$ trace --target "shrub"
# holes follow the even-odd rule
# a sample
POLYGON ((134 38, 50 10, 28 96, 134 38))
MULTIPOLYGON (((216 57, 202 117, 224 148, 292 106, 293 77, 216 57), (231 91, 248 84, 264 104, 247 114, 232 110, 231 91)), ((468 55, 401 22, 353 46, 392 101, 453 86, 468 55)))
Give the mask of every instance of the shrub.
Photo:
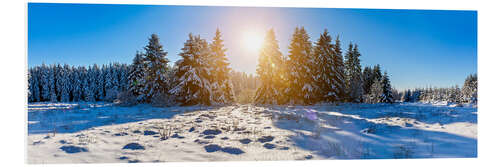
POLYGON ((175 105, 175 96, 167 94, 154 94, 151 100, 151 105, 155 107, 167 107, 175 105))
POLYGON ((120 92, 117 97, 116 103, 121 106, 132 106, 137 104, 138 103, 137 98, 132 92, 128 91, 123 91, 125 92, 120 92))

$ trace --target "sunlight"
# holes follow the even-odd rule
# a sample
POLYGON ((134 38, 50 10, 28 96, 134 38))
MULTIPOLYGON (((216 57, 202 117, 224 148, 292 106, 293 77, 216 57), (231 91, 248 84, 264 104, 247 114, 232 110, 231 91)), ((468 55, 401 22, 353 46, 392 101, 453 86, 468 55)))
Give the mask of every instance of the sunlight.
POLYGON ((244 32, 242 42, 243 42, 242 45, 249 51, 254 52, 258 52, 262 46, 264 39, 264 34, 265 33, 254 30, 252 31, 248 31, 244 32))

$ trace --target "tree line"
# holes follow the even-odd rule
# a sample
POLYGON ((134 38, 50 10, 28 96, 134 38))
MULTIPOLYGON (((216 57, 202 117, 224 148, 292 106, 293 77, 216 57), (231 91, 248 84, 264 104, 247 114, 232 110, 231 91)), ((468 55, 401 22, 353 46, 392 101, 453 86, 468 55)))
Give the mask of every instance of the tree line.
POLYGON ((438 88, 434 87, 411 89, 404 90, 401 94, 401 101, 404 102, 440 102, 444 101, 452 103, 477 103, 478 82, 477 78, 477 74, 471 74, 467 76, 461 89, 458 85, 446 88, 438 88))
POLYGON ((78 67, 58 64, 50 65, 43 64, 40 66, 29 68, 28 73, 28 100, 31 102, 46 101, 56 102, 83 101, 112 101, 117 98, 118 94, 126 90, 127 88, 127 81, 129 66, 125 64, 113 63, 112 64, 99 66, 95 64, 89 67, 79 66, 78 67))
POLYGON ((360 62, 361 53, 357 44, 350 43, 345 53, 342 53, 339 36, 337 36, 334 43, 326 28, 314 44, 310 40, 310 38, 304 27, 296 27, 290 42, 288 55, 284 56, 279 50, 278 42, 273 29, 269 30, 266 35, 263 46, 259 55, 259 61, 257 71, 258 76, 261 82, 255 96, 255 102, 259 104, 293 104, 308 105, 325 102, 345 102, 390 103, 394 102, 390 81, 387 72, 381 75, 380 64, 372 68, 367 66, 363 72, 360 62))
POLYGON ((377 103, 393 103, 400 94, 392 88, 387 71, 382 74, 380 65, 368 66, 362 69, 360 62, 361 53, 357 44, 350 43, 344 54, 341 50, 339 35, 334 42, 326 29, 313 44, 309 36, 303 27, 296 27, 289 46, 289 53, 285 57, 280 51, 273 28, 268 31, 260 51, 256 76, 234 71, 229 66, 221 32, 217 29, 211 42, 203 39, 198 35, 189 34, 179 55, 181 58, 171 67, 165 51, 156 34, 150 36, 147 44, 142 51, 137 51, 131 65, 116 63, 101 66, 95 65, 87 67, 81 66, 77 67, 66 65, 42 65, 29 68, 28 79, 28 98, 29 102, 46 101, 56 102, 81 101, 117 101, 128 104, 147 103, 165 106, 172 105, 223 105, 237 102, 263 104, 291 104, 308 105, 326 102, 354 102, 377 103))

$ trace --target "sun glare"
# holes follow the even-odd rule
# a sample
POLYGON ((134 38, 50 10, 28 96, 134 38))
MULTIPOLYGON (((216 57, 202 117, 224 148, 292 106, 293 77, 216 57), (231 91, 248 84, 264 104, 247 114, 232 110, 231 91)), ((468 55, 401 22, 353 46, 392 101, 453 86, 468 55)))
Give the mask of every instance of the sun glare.
POLYGON ((243 43, 242 45, 249 51, 254 52, 258 52, 262 46, 263 44, 264 38, 264 34, 260 32, 256 31, 248 31, 243 34, 243 43))

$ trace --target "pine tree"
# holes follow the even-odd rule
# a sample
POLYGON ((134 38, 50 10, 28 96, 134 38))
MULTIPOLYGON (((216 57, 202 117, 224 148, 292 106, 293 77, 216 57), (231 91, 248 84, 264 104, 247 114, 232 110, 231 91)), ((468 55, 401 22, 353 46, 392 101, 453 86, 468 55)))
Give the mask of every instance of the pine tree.
POLYGON ((383 77, 381 72, 381 68, 379 64, 378 64, 374 66, 372 74, 373 74, 373 76, 372 80, 377 80, 375 79, 379 80, 383 78, 381 77, 383 77))
POLYGON ((337 88, 337 92, 336 93, 338 98, 337 101, 344 101, 346 97, 345 86, 345 81, 346 77, 345 70, 344 60, 342 52, 341 47, 339 36, 337 36, 334 47, 335 57, 334 61, 335 75, 335 87, 337 88))
POLYGON ((310 41, 308 35, 303 27, 299 28, 297 27, 292 37, 292 40, 289 47, 289 58, 287 62, 288 70, 288 81, 290 85, 286 92, 286 93, 290 99, 290 102, 296 104, 311 104, 315 103, 316 99, 315 94, 318 88, 314 81, 313 70, 316 65, 315 64, 314 59, 312 55, 312 45, 310 41))
POLYGON ((96 75, 96 100, 97 100, 101 101, 105 99, 105 94, 104 90, 105 86, 105 80, 104 65, 101 65, 101 67, 99 67, 99 69, 96 75))
POLYGON ((176 62, 177 70, 175 74, 176 80, 176 86, 170 90, 170 93, 177 95, 179 101, 184 105, 195 105, 200 104, 207 105, 211 105, 212 99, 212 90, 209 77, 210 75, 210 64, 208 59, 210 55, 210 50, 206 41, 199 36, 194 36, 191 34, 189 34, 189 39, 185 42, 181 52, 179 55, 183 58, 176 62))
POLYGON ((331 43, 332 39, 327 30, 325 29, 316 43, 313 52, 314 50, 313 56, 314 54, 315 62, 317 63, 314 69, 314 73, 316 84, 319 88, 316 93, 318 96, 318 100, 328 102, 332 102, 338 99, 337 91, 338 91, 336 86, 340 84, 336 83, 337 72, 335 68, 335 59, 336 57, 334 45, 331 43))
POLYGON ((381 102, 386 103, 393 103, 394 101, 393 95, 392 92, 392 87, 390 83, 389 76, 388 78, 387 72, 384 72, 384 75, 383 75, 381 80, 382 84, 382 88, 383 90, 381 102))
POLYGON ((362 88, 363 81, 361 77, 361 67, 359 57, 361 56, 358 50, 358 46, 356 45, 355 44, 353 48, 352 42, 349 46, 348 52, 346 54, 346 86, 348 94, 349 100, 349 101, 354 102, 360 102, 362 101, 363 87, 362 88))
MULTIPOLYGON (((279 49, 278 41, 276 39, 274 29, 270 29, 267 33, 262 47, 260 51, 259 58, 259 62, 257 70, 257 74, 262 84, 260 86, 257 90, 254 99, 255 103, 260 104, 281 104, 285 101, 282 95, 284 91, 284 76, 283 72, 284 66, 284 59, 279 49)), ((246 73, 242 77, 247 78, 246 73)), ((246 87, 251 87, 247 85, 246 87)))
POLYGON ((70 69, 69 65, 65 64, 60 72, 60 77, 62 78, 58 81, 62 82, 58 85, 61 85, 60 90, 61 102, 69 102, 70 100, 71 85, 70 80, 70 69))
POLYGON ((382 81, 378 79, 375 79, 371 87, 369 99, 367 102, 372 103, 379 103, 383 101, 384 97, 384 87, 382 81))
POLYGON ((49 68, 48 78, 49 90, 49 97, 51 102, 57 102, 56 85, 56 67, 55 65, 51 65, 49 68))
POLYGON ((477 74, 472 74, 468 76, 467 77, 464 82, 464 84, 461 91, 462 91, 462 101, 466 103, 477 103, 477 99, 478 83, 477 74))
MULTIPOLYGON (((84 79, 85 85, 85 91, 84 93, 85 97, 85 101, 92 102, 96 101, 95 100, 95 87, 96 89, 95 82, 96 84, 95 77, 95 69, 89 66, 85 76, 85 81, 84 79)), ((94 63, 94 67, 96 66, 94 63)))
POLYGON ((50 69, 46 64, 42 63, 41 70, 41 78, 40 76, 41 82, 41 97, 42 101, 46 101, 50 100, 50 84, 49 80, 50 72, 49 73, 50 69))
POLYGON ((72 78, 73 88, 73 101, 76 102, 81 101, 82 99, 82 95, 83 95, 82 91, 83 83, 82 79, 83 79, 82 73, 83 71, 81 67, 76 67, 78 68, 72 68, 74 69, 73 80, 72 78))
POLYGON ((166 58, 167 52, 163 50, 163 46, 160 44, 158 36, 156 34, 152 34, 149 40, 148 44, 145 48, 145 56, 144 60, 146 69, 145 81, 145 89, 146 101, 151 101, 152 97, 156 95, 160 95, 165 93, 169 90, 166 90, 168 86, 166 75, 169 60, 166 58))
POLYGON ((146 69, 145 70, 144 58, 144 54, 139 52, 137 52, 135 57, 134 57, 130 72, 128 76, 128 89, 136 96, 138 101, 143 101, 145 97, 144 90, 144 86, 145 82, 144 78, 146 69))
POLYGON ((364 96, 369 97, 371 89, 371 87, 374 81, 374 77, 372 68, 368 66, 366 67, 365 67, 362 73, 363 74, 363 78, 362 76, 364 82, 363 83, 364 96))
POLYGON ((28 73, 28 100, 29 102, 33 102, 35 101, 34 98, 34 88, 35 90, 34 75, 33 68, 29 68, 28 73))
POLYGON ((213 99, 216 103, 223 104, 229 104, 234 102, 235 98, 233 90, 233 86, 229 79, 229 74, 230 70, 228 60, 225 54, 226 48, 225 50, 222 38, 221 33, 217 28, 215 35, 211 44, 210 45, 211 54, 210 58, 212 63, 211 74, 210 72, 211 78, 210 76, 212 87, 213 99))

